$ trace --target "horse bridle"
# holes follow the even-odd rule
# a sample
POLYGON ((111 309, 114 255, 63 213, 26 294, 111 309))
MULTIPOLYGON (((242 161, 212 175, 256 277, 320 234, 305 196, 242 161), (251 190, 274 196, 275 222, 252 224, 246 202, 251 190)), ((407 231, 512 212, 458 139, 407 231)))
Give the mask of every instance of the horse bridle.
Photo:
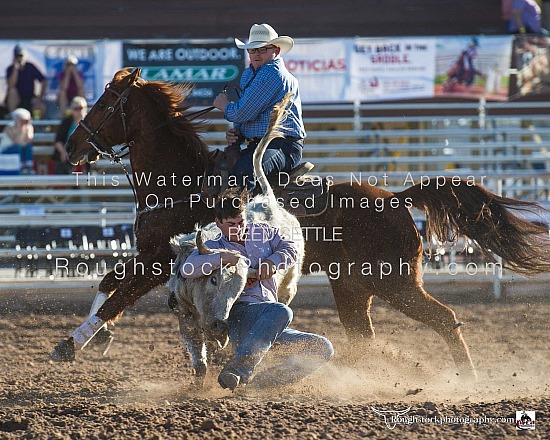
POLYGON ((115 94, 118 98, 113 105, 108 107, 106 112, 95 129, 88 126, 84 121, 85 118, 80 121, 78 125, 84 129, 88 135, 86 142, 90 144, 101 157, 108 158, 112 163, 116 163, 121 166, 132 190, 136 209, 136 218, 134 224, 134 233, 138 234, 139 218, 143 210, 140 210, 139 201, 135 187, 128 171, 121 159, 130 153, 130 148, 134 142, 127 142, 126 114, 123 107, 131 90, 135 83, 135 81, 120 93, 113 89, 109 83, 106 85, 105 90, 115 94), (120 116, 122 120, 125 142, 117 152, 113 147, 108 145, 98 134, 105 124, 114 114, 118 106, 120 109, 120 116), (129 151, 121 155, 120 153, 126 149, 129 151))
POLYGON ((107 111, 101 119, 97 128, 93 129, 84 122, 84 119, 80 121, 78 125, 82 127, 88 134, 86 141, 92 146, 101 157, 105 157, 109 159, 114 163, 118 163, 123 167, 125 172, 127 172, 121 160, 124 157, 130 152, 128 151, 120 156, 120 152, 130 148, 134 142, 127 142, 126 114, 123 107, 131 90, 135 83, 128 86, 121 94, 112 88, 108 82, 104 90, 115 94, 118 98, 113 105, 107 108, 107 111), (118 106, 120 109, 120 115, 123 126, 125 141, 117 153, 112 146, 107 145, 105 141, 98 135, 104 125, 114 114, 118 106))

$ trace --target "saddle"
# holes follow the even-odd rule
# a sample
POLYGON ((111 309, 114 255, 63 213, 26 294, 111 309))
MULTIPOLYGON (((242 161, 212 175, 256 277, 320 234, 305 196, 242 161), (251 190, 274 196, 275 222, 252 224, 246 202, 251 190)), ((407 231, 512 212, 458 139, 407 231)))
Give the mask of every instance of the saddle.
MULTIPOLYGON (((324 213, 328 205, 330 184, 327 179, 317 175, 308 174, 315 166, 309 162, 303 162, 288 173, 281 172, 278 179, 269 179, 278 202, 283 205, 285 209, 297 217, 316 216, 324 213)), ((232 182, 231 169, 240 156, 240 146, 228 146, 224 151, 217 149, 211 153, 209 163, 203 177, 201 194, 204 201, 214 198, 227 188, 236 186, 236 182, 232 182)))

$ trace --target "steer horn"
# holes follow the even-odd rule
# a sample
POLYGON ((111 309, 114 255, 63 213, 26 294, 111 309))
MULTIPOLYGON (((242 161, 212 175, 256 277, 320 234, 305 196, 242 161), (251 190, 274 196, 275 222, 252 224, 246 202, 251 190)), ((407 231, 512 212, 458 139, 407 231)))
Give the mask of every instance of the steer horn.
POLYGON ((199 228, 199 230, 197 230, 196 237, 195 242, 196 240, 196 245, 199 251, 199 254, 203 255, 204 254, 210 254, 215 253, 205 245, 202 239, 202 232, 199 228))

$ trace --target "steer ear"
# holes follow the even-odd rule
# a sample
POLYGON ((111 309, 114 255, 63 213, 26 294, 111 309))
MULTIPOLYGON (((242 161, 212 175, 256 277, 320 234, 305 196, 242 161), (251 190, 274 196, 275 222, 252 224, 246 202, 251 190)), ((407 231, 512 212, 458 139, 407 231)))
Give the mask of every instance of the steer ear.
POLYGON ((256 269, 249 268, 247 274, 247 278, 258 278, 258 270, 256 269))
POLYGON ((199 254, 210 254, 215 253, 205 245, 202 239, 202 234, 200 229, 199 229, 196 234, 196 244, 199 251, 199 254))

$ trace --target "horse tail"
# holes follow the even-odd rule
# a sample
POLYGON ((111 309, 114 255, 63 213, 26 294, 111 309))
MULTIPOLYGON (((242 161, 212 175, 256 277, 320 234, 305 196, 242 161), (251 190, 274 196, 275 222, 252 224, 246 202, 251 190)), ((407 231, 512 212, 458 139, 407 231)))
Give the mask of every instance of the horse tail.
POLYGON ((262 193, 275 201, 275 196, 271 186, 263 170, 262 163, 263 156, 270 142, 274 139, 279 137, 283 137, 282 128, 282 123, 289 113, 286 109, 292 97, 292 93, 287 93, 278 105, 276 105, 271 113, 269 123, 266 134, 259 143, 254 152, 253 157, 254 173, 262 190, 262 193))
POLYGON ((491 252, 500 256, 513 271, 526 275, 531 275, 550 271, 550 238, 548 226, 531 222, 517 215, 512 211, 518 211, 537 215, 546 210, 535 202, 521 201, 498 196, 479 185, 474 185, 464 180, 457 181, 445 177, 445 182, 432 180, 428 183, 419 183, 395 195, 400 199, 410 198, 410 202, 415 207, 425 211, 427 219, 427 237, 434 237, 442 242, 455 239, 459 233, 475 240, 486 255, 491 256, 491 252))

